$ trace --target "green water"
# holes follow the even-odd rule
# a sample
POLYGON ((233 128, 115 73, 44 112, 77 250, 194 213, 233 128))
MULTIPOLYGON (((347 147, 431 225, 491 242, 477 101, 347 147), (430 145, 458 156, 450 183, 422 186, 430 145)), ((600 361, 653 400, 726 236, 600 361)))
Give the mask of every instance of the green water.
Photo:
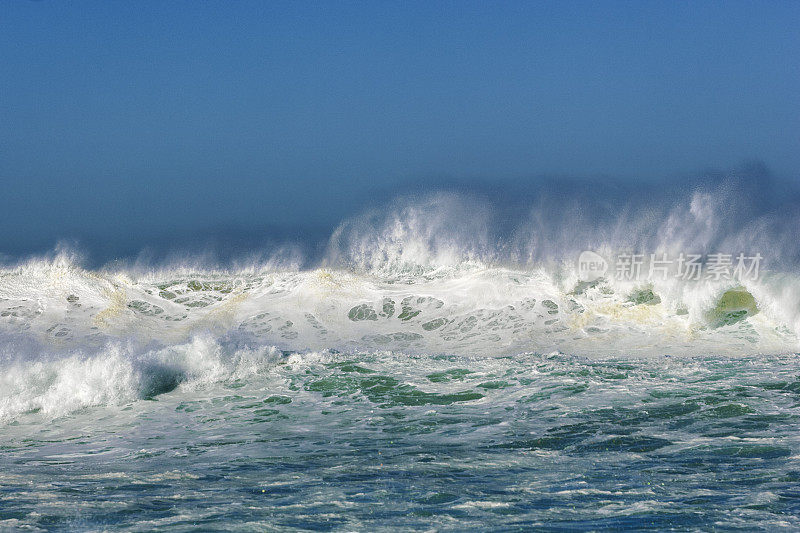
POLYGON ((800 372, 794 355, 721 360, 709 357, 594 360, 564 355, 524 354, 512 357, 420 356, 390 352, 348 353, 286 353, 249 376, 201 384, 179 381, 144 399, 83 409, 55 420, 33 411, 4 426, 0 435, 0 530, 27 527, 51 530, 143 530, 157 528, 191 531, 225 528, 239 531, 439 529, 549 530, 642 529, 773 531, 800 529, 800 372))

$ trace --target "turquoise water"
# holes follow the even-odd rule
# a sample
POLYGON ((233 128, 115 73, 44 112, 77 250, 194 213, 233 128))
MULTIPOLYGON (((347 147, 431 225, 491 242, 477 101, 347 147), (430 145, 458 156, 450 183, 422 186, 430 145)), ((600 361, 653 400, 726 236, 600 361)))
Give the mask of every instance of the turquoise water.
POLYGON ((570 531, 613 528, 646 529, 794 530, 800 527, 800 410, 800 377, 796 356, 597 358, 527 353, 512 356, 420 355, 390 351, 341 353, 262 350, 231 340, 213 345, 225 365, 247 349, 251 355, 247 373, 235 371, 218 380, 196 383, 165 373, 142 397, 78 409, 56 418, 36 409, 3 425, 0 440, 0 529, 89 530, 295 530, 477 529, 570 531))
MULTIPOLYGON (((0 268, 0 530, 246 531, 519 530, 570 531, 615 529, 772 531, 800 529, 800 279, 795 268, 766 270, 757 278, 687 281, 677 278, 625 280, 608 275, 585 281, 576 270, 575 258, 512 264, 473 253, 472 230, 449 236, 450 217, 428 226, 437 203, 389 219, 383 232, 354 221, 355 237, 339 229, 332 237, 330 259, 312 269, 276 263, 241 265, 224 271, 188 265, 86 269, 66 254, 0 268)), ((700 216, 698 236, 711 227, 700 197, 687 212, 700 216)), ((657 232, 675 236, 674 216, 657 232)), ((696 242, 693 231, 675 242, 696 242)))

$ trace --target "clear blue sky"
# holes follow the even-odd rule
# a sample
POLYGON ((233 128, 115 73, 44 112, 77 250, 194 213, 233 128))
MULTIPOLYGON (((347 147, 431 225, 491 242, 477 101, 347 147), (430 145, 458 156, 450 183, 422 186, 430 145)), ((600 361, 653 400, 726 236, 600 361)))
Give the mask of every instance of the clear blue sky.
POLYGON ((51 247, 62 236, 111 246, 111 252, 221 227, 258 233, 272 227, 327 228, 359 208, 362 203, 410 182, 478 180, 500 188, 544 175, 653 180, 735 166, 745 160, 762 160, 777 176, 800 181, 800 2, 309 2, 162 2, 0 0, 0 252, 12 255, 51 247))

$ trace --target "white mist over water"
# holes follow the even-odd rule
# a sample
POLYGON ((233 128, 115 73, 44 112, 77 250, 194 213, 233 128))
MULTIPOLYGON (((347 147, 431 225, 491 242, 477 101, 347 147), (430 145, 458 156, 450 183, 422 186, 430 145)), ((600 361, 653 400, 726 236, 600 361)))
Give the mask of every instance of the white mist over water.
POLYGON ((333 233, 323 258, 312 263, 290 246, 262 259, 222 267, 209 264, 200 252, 159 264, 134 263, 89 270, 66 248, 47 258, 29 259, 0 269, 0 476, 0 528, 130 529, 215 527, 223 515, 230 529, 298 528, 367 530, 430 526, 476 528, 491 524, 513 527, 615 528, 633 525, 796 528, 797 432, 797 364, 800 288, 794 211, 746 195, 741 187, 698 188, 659 206, 645 195, 625 200, 575 192, 560 201, 542 194, 531 209, 506 211, 474 194, 437 193, 399 199, 390 206, 349 219, 333 233), (576 261, 584 249, 602 253, 759 253, 765 258, 758 278, 689 281, 673 277, 624 280, 612 272, 590 282, 582 278, 576 261))
POLYGON ((602 357, 684 355, 748 356, 761 353, 789 353, 797 350, 800 327, 800 278, 789 260, 797 251, 780 246, 798 220, 786 217, 780 231, 770 233, 776 213, 745 216, 749 206, 728 182, 712 190, 696 190, 660 211, 646 205, 601 206, 592 204, 538 207, 504 236, 493 230, 497 214, 476 198, 447 192, 398 200, 391 209, 370 212, 343 223, 331 237, 327 253, 319 268, 301 269, 291 253, 282 252, 273 261, 219 270, 192 266, 193 257, 182 265, 85 271, 65 249, 51 259, 32 259, 0 271, 0 326, 3 337, 0 418, 38 410, 58 416, 80 407, 127 401, 193 383, 232 379, 252 353, 273 354, 273 350, 391 350, 403 353, 502 355, 558 352, 602 357), (651 252, 761 252, 767 265, 757 280, 688 281, 672 278, 623 281, 610 275, 589 284, 580 282, 575 261, 583 248, 609 253, 620 250, 651 252))

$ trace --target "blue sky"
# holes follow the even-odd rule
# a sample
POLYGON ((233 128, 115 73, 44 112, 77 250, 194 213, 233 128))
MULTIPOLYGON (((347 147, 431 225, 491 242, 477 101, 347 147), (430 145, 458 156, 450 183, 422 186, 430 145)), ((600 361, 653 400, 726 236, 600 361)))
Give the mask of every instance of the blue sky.
POLYGON ((779 178, 800 181, 800 7, 798 2, 176 2, 71 2, 8 0, 0 2, 0 206, 0 252, 11 256, 51 248, 60 238, 74 238, 110 256, 206 233, 255 236, 284 232, 324 232, 368 202, 402 191, 410 183, 481 183, 498 189, 526 183, 544 175, 627 181, 668 179, 759 160, 779 178))

